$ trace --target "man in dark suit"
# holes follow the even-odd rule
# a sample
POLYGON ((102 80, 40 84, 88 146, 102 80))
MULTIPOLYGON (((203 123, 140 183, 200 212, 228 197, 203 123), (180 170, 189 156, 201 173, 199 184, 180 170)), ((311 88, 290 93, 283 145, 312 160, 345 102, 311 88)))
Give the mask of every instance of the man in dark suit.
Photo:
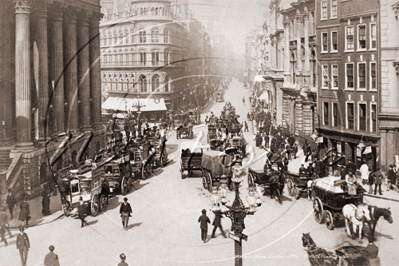
POLYGON ((81 228, 84 227, 85 223, 87 226, 87 222, 85 221, 86 213, 87 206, 86 205, 84 202, 82 197, 79 198, 78 215, 81 220, 81 228))
POLYGON ((309 157, 312 153, 312 150, 310 146, 307 142, 307 140, 305 140, 305 142, 303 150, 305 157, 305 162, 307 162, 309 157))
POLYGON ((122 223, 125 230, 126 230, 127 232, 128 228, 129 217, 131 217, 132 210, 131 205, 126 201, 128 201, 127 197, 125 197, 123 202, 120 207, 120 214, 122 219, 122 223))
POLYGON ((200 223, 201 233, 201 238, 206 244, 207 237, 208 223, 210 223, 210 219, 209 218, 206 214, 206 210, 204 208, 202 211, 202 215, 199 217, 198 222, 200 223))
POLYGON ((25 266, 27 261, 28 253, 30 246, 30 244, 28 236, 24 231, 24 227, 22 226, 19 228, 20 232, 17 236, 16 242, 16 246, 20 253, 22 265, 25 266))
POLYGON ((8 206, 11 218, 11 220, 14 218, 13 213, 13 209, 16 204, 16 200, 13 194, 12 193, 11 189, 8 189, 8 194, 6 199, 6 203, 8 206))
POLYGON ((109 183, 107 179, 108 178, 104 178, 104 179, 101 186, 101 195, 104 195, 106 197, 107 203, 108 204, 109 195, 110 191, 109 183))
POLYGON ((220 209, 220 205, 218 203, 217 205, 218 209, 214 211, 215 217, 212 225, 214 226, 212 233, 212 238, 215 238, 215 233, 217 228, 219 227, 224 237, 226 238, 225 232, 223 230, 221 222, 222 214, 223 214, 220 209))

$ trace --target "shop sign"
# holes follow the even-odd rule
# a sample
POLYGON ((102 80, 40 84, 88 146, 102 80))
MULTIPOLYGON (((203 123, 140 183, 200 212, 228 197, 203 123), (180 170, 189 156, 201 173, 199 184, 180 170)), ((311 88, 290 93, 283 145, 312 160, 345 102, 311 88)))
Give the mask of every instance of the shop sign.
POLYGON ((363 154, 368 154, 372 153, 372 149, 371 146, 367 146, 364 151, 363 154))

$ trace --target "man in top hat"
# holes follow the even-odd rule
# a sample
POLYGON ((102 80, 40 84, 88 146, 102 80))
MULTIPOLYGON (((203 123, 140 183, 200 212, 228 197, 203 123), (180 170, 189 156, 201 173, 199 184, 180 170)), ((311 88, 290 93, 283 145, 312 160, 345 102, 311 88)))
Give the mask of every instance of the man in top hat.
POLYGON ((206 210, 204 208, 202 211, 202 215, 199 217, 198 222, 200 223, 201 233, 201 238, 206 244, 207 237, 208 223, 210 223, 210 219, 209 218, 206 214, 206 210))
POLYGON ((44 263, 45 266, 60 266, 59 261, 58 255, 53 252, 55 248, 53 247, 55 246, 51 245, 49 247, 50 252, 45 256, 44 263))

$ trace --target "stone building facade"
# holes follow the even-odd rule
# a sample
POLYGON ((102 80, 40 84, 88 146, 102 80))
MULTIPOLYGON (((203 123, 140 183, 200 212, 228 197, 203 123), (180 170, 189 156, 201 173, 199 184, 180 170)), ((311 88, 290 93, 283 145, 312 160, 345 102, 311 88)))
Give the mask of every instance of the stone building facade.
MULTIPOLYGON (((99 35, 100 5, 99 0, 80 0, 29 1, 0 1, 0 73, 1 112, 0 157, 3 161, 1 176, 3 183, 2 194, 10 187, 20 196, 24 195, 31 196, 38 195, 44 184, 53 182, 48 163, 49 156, 53 154, 62 139, 55 136, 68 131, 76 136, 89 130, 94 134, 86 152, 86 157, 92 155, 103 146, 103 127, 101 123, 101 106, 100 49, 99 35), (52 138, 48 146, 44 144, 52 138)), ((70 148, 55 164, 52 168, 53 171, 70 164, 81 146, 82 141, 76 141, 70 148)))

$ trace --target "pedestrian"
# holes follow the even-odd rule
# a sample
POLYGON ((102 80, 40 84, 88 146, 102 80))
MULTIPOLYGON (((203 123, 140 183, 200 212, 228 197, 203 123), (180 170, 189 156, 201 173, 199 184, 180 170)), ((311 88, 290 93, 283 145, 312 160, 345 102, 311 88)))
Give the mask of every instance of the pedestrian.
POLYGON ((123 226, 126 231, 128 230, 128 227, 129 217, 131 217, 132 209, 130 203, 128 203, 128 201, 127 197, 125 197, 123 202, 120 207, 120 213, 122 221, 123 226))
POLYGON ((47 184, 45 184, 42 193, 42 214, 45 215, 49 215, 50 213, 50 194, 51 192, 47 184))
POLYGON ((376 195, 377 191, 377 187, 379 190, 379 195, 382 195, 381 188, 381 187, 383 176, 379 168, 378 167, 377 171, 372 174, 373 176, 374 174, 374 195, 376 195))
POLYGON ((351 171, 352 173, 356 173, 356 167, 354 163, 353 164, 352 160, 348 160, 348 163, 346 164, 346 168, 348 172, 351 171))
POLYGON ((371 194, 373 193, 373 189, 372 184, 373 186, 375 176, 373 174, 369 174, 368 177, 368 181, 369 189, 368 193, 371 194))
POLYGON ((101 186, 101 195, 104 195, 106 198, 107 205, 108 204, 109 194, 110 189, 109 187, 109 183, 107 179, 108 178, 104 178, 101 186))
POLYGON ((305 162, 307 162, 309 157, 312 153, 311 147, 310 146, 307 142, 307 140, 305 140, 305 142, 303 150, 305 157, 306 155, 305 160, 305 162))
POLYGON ((210 237, 214 238, 216 237, 215 234, 217 228, 220 228, 221 231, 223 236, 226 238, 226 235, 224 231, 221 223, 221 219, 223 214, 220 209, 220 205, 218 202, 217 207, 217 209, 213 211, 215 216, 212 224, 214 227, 212 232, 212 236, 210 237))
POLYGON ((120 256, 121 262, 117 264, 119 265, 117 266, 127 266, 129 265, 125 262, 126 258, 126 255, 123 253, 121 253, 120 256))
POLYGON ((19 219, 22 223, 26 222, 25 223, 27 229, 29 226, 28 222, 30 218, 30 210, 29 203, 27 201, 27 197, 24 197, 24 199, 22 203, 20 204, 20 208, 19 219))
POLYGON ((248 125, 246 121, 244 121, 244 128, 245 126, 244 132, 249 132, 248 125))
POLYGON ((53 252, 55 248, 53 247, 55 246, 51 245, 49 247, 50 252, 45 256, 44 263, 45 266, 60 266, 58 255, 53 252))
POLYGON ((20 253, 21 260, 22 264, 22 266, 25 266, 27 261, 28 253, 30 246, 29 238, 27 234, 24 231, 24 227, 22 226, 21 225, 19 229, 20 233, 17 236, 16 242, 16 246, 20 253))
POLYGON ((292 151, 293 159, 296 159, 296 156, 298 151, 298 147, 296 142, 295 141, 292 147, 292 151))
POLYGON ((206 214, 206 210, 204 208, 202 211, 202 215, 199 217, 198 222, 200 223, 201 233, 201 241, 202 239, 204 243, 206 243, 207 237, 208 223, 210 223, 210 219, 209 218, 206 214))
POLYGON ((86 225, 88 225, 86 221, 85 220, 87 207, 85 203, 84 202, 82 197, 79 198, 78 215, 79 219, 81 219, 81 228, 85 226, 86 225))
POLYGON ((363 164, 361 166, 359 170, 361 173, 362 184, 365 185, 368 183, 370 171, 369 172, 369 168, 365 160, 363 160, 363 164))
POLYGON ((13 194, 11 189, 8 189, 8 194, 6 199, 6 203, 8 206, 11 218, 11 221, 14 217, 13 212, 13 209, 16 204, 16 200, 13 194))
POLYGON ((5 231, 7 230, 10 237, 11 238, 12 238, 12 234, 11 234, 8 221, 8 217, 3 208, 2 208, 0 212, 0 233, 1 239, 5 244, 6 247, 8 244, 8 243, 5 237, 5 231))
POLYGON ((388 181, 387 179, 388 183, 387 190, 388 192, 391 188, 392 187, 392 189, 396 189, 392 186, 396 185, 395 182, 396 184, 396 175, 393 169, 395 165, 391 164, 389 166, 388 174, 387 172, 388 181))

